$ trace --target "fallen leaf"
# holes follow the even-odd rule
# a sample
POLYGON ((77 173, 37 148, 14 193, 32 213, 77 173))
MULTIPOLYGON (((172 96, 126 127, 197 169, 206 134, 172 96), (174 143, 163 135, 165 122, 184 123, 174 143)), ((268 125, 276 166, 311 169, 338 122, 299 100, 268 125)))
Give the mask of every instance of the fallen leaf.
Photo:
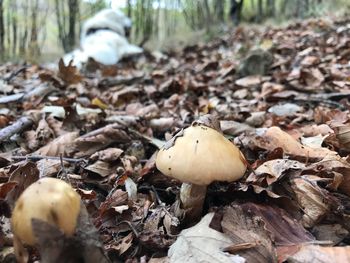
POLYGON ((283 176, 290 170, 299 170, 300 172, 305 168, 304 164, 297 161, 284 159, 274 159, 276 160, 271 160, 264 163, 259 166, 254 172, 250 174, 246 181, 256 183, 257 181, 262 182, 262 179, 266 181, 267 185, 270 185, 275 182, 282 179, 283 176))
POLYGON ((255 139, 254 143, 259 147, 263 149, 266 149, 271 151, 278 147, 282 148, 285 154, 297 157, 303 157, 307 159, 321 159, 327 156, 332 156, 337 155, 337 153, 326 148, 322 147, 316 148, 312 148, 307 146, 303 146, 290 135, 279 128, 275 126, 267 129, 262 129, 257 131, 258 136, 253 139, 255 139))
POLYGON ((58 76, 64 81, 68 84, 75 84, 79 83, 82 79, 82 78, 78 71, 76 67, 72 65, 73 61, 70 61, 68 65, 66 66, 64 63, 62 57, 59 61, 58 65, 59 67, 59 72, 58 76))
POLYGON ((313 245, 305 245, 298 248, 298 252, 291 256, 287 258, 287 262, 309 263, 310 262, 328 263, 332 262, 333 263, 339 263, 350 262, 350 246, 342 247, 324 247, 313 245))
POLYGON ((215 213, 210 213, 203 217, 201 221, 194 226, 185 230, 182 230, 174 244, 169 248, 168 255, 170 262, 178 263, 182 262, 197 263, 201 262, 240 263, 245 262, 245 259, 237 255, 232 255, 222 252, 222 249, 232 244, 232 242, 228 236, 215 230, 210 228, 209 225, 215 213))
POLYGON ((259 218, 258 216, 254 217, 249 213, 250 211, 238 205, 233 205, 224 207, 221 225, 224 233, 231 239, 231 243, 235 244, 250 243, 258 243, 259 245, 250 249, 241 251, 237 253, 248 262, 254 263, 257 262, 277 262, 276 252, 268 232, 265 228, 263 219, 259 218))
POLYGON ((69 156, 70 156, 70 148, 73 144, 74 140, 78 137, 78 133, 76 132, 71 132, 62 135, 59 137, 55 139, 46 145, 42 147, 33 153, 33 155, 54 156, 58 156, 63 155, 64 157, 69 156))

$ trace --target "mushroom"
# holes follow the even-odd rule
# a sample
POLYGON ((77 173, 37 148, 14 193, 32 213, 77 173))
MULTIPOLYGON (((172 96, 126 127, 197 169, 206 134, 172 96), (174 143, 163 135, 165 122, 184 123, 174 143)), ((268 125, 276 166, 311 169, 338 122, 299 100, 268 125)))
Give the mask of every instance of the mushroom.
POLYGON ((188 217, 195 220, 201 215, 206 193, 207 186, 214 181, 225 181, 230 182, 238 180, 243 176, 246 170, 246 161, 243 155, 235 145, 223 136, 221 132, 218 120, 213 120, 211 116, 206 115, 200 120, 195 122, 189 127, 180 131, 168 142, 159 150, 156 160, 156 166, 161 172, 167 176, 177 179, 183 183, 180 190, 180 202, 183 209, 187 210, 188 217))
POLYGON ((42 178, 25 189, 16 202, 11 219, 11 224, 14 235, 16 239, 25 244, 30 245, 36 245, 36 239, 32 229, 32 219, 38 219, 56 226, 64 232, 68 237, 74 234, 77 223, 78 216, 80 212, 80 197, 70 185, 61 180, 53 178, 42 178))

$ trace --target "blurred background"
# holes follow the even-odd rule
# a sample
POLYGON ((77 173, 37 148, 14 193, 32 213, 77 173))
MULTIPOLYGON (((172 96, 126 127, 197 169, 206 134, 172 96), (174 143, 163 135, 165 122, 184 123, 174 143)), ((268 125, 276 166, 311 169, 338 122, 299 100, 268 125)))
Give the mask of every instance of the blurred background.
POLYGON ((280 25, 291 19, 304 19, 309 17, 328 16, 344 16, 350 9, 350 0, 344 0, 220 0, 68 0, 0 0, 0 61, 23 61, 40 62, 51 61, 79 46, 79 38, 82 22, 100 10, 111 6, 119 8, 132 18, 133 22, 131 41, 152 50, 158 49, 162 50, 173 49, 217 36, 230 29, 240 24, 250 23, 259 25, 263 23, 280 25))

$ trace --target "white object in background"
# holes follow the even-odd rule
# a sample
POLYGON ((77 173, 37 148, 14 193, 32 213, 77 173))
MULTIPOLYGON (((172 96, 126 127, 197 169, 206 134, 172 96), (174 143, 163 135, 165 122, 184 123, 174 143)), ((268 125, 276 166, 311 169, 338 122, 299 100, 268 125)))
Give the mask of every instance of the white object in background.
POLYGON ((89 57, 102 64, 107 65, 114 65, 122 58, 142 53, 143 49, 135 45, 129 43, 125 36, 125 28, 130 28, 132 24, 131 20, 122 12, 120 10, 106 9, 99 12, 91 18, 86 21, 83 26, 80 44, 82 49, 77 49, 65 55, 62 59, 67 66, 72 59, 73 65, 81 69, 83 64, 87 62, 89 57))
POLYGON ((81 36, 81 42, 86 37, 92 32, 96 29, 108 29, 125 37, 125 29, 131 28, 132 24, 131 20, 121 11, 119 10, 108 9, 104 9, 99 12, 85 22, 83 25, 81 36))

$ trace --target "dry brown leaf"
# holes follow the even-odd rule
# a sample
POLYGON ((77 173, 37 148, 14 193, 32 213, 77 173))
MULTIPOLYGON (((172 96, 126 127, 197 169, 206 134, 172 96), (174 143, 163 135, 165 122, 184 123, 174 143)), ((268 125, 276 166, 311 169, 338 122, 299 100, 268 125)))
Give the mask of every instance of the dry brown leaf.
POLYGON ((316 163, 308 165, 303 173, 308 174, 316 174, 323 178, 328 179, 328 185, 325 187, 335 190, 339 189, 340 192, 344 193, 350 197, 350 164, 345 158, 341 158, 337 156, 329 156, 316 163))
POLYGON ((192 227, 181 231, 175 243, 170 248, 168 252, 168 257, 170 258, 170 262, 177 263, 187 262, 192 263, 206 262, 235 263, 241 263, 245 262, 244 258, 237 255, 231 255, 220 250, 232 244, 232 242, 228 236, 215 230, 210 228, 209 225, 215 213, 210 213, 203 217, 201 221, 192 227))
POLYGON ((339 145, 343 148, 350 150, 350 125, 345 124, 338 124, 337 126, 333 125, 332 127, 335 132, 337 138, 339 142, 339 145))
POLYGON ((320 225, 316 225, 312 230, 313 235, 315 236, 317 240, 319 240, 327 242, 331 241, 332 245, 336 245, 340 243, 342 241, 349 235, 349 231, 339 224, 324 224, 320 225))
POLYGON ((100 151, 99 151, 95 153, 90 156, 90 159, 94 161, 98 160, 108 162, 110 162, 118 160, 123 152, 125 152, 121 149, 117 148, 107 148, 107 149, 100 151))
POLYGON ((255 183, 256 181, 262 182, 262 179, 266 181, 267 185, 269 185, 279 180, 290 170, 297 170, 302 171, 305 167, 306 166, 302 163, 297 161, 284 159, 274 159, 276 160, 271 160, 264 163, 259 166, 254 172, 250 174, 246 181, 255 183))
POLYGON ((113 143, 125 143, 130 141, 131 139, 125 131, 120 125, 112 124, 101 128, 97 130, 95 130, 80 137, 75 139, 74 143, 76 151, 75 156, 80 157, 87 156, 97 152, 97 151, 105 148, 113 143))
POLYGON ((326 78, 324 76, 318 68, 313 68, 311 69, 305 69, 301 70, 300 75, 301 79, 305 82, 308 87, 308 89, 312 88, 314 89, 319 88, 326 78))
POLYGON ((151 119, 150 122, 150 127, 155 130, 158 131, 165 131, 169 130, 173 127, 175 126, 175 119, 172 117, 167 117, 169 118, 165 118, 151 119))
POLYGON ((303 157, 307 159, 322 159, 327 156, 333 156, 337 155, 337 153, 326 148, 321 147, 319 148, 312 148, 307 146, 303 146, 290 135, 279 128, 274 126, 270 128, 258 131, 259 136, 255 137, 254 143, 260 148, 272 151, 273 150, 278 147, 281 147, 286 154, 297 157, 303 157))
POLYGON ((121 255, 127 251, 132 245, 133 238, 133 234, 131 231, 129 234, 121 239, 118 244, 105 247, 107 251, 113 250, 117 252, 120 256, 121 255))
POLYGON ((256 263, 261 263, 265 262, 268 263, 277 262, 277 259, 275 250, 268 232, 265 228, 264 222, 261 218, 252 216, 249 212, 249 210, 237 205, 224 207, 223 218, 221 224, 223 231, 231 240, 232 244, 253 243, 257 243, 260 245, 247 250, 237 252, 237 254, 244 258, 247 262, 256 263))
POLYGON ((239 86, 244 87, 250 88, 255 87, 259 85, 264 82, 270 80, 266 77, 263 77, 259 75, 251 75, 253 76, 248 76, 237 80, 236 79, 235 84, 239 86))
POLYGON ((302 178, 295 178, 290 180, 293 191, 296 197, 297 201, 299 205, 302 209, 304 213, 302 218, 302 222, 305 227, 311 227, 322 220, 330 211, 332 206, 334 202, 326 190, 322 189, 316 184, 302 178))
POLYGON ((14 205, 15 202, 23 191, 30 185, 39 179, 39 171, 37 168, 36 164, 31 162, 27 162, 20 164, 11 174, 9 180, 9 182, 16 182, 17 184, 7 195, 6 199, 10 205, 14 205))
POLYGON ((170 263, 170 259, 167 257, 163 257, 161 258, 152 258, 147 262, 150 263, 170 263))
POLYGON ((235 136, 244 132, 249 131, 254 131, 254 129, 253 127, 249 125, 244 123, 240 123, 235 121, 220 121, 220 124, 222 132, 229 135, 235 136))
POLYGON ((69 156, 70 156, 71 148, 69 148, 73 145, 74 141, 78 136, 78 132, 72 132, 61 135, 60 137, 59 137, 55 139, 46 145, 42 147, 35 152, 34 151, 33 155, 54 156, 58 156, 63 155, 64 157, 69 156))
POLYGON ((113 166, 110 163, 98 160, 94 163, 86 167, 85 170, 93 172, 101 176, 102 177, 106 177, 111 174, 115 172, 115 167, 113 170, 113 166))
POLYGON ((288 258, 287 257, 287 262, 294 263, 307 263, 311 262, 326 263, 341 263, 350 262, 350 246, 342 247, 324 247, 313 245, 305 245, 298 248, 298 252, 288 258))
POLYGON ((63 162, 63 167, 69 166, 67 165, 69 164, 65 161, 63 161, 61 164, 61 160, 44 159, 37 161, 37 167, 40 173, 39 177, 41 178, 44 177, 53 177, 57 175, 62 168, 62 164, 63 162))
POLYGON ((58 76, 64 81, 68 84, 75 84, 79 83, 82 79, 82 78, 78 71, 76 67, 72 65, 73 61, 70 61, 69 65, 65 66, 63 59, 60 59, 58 66, 59 66, 59 72, 58 76))

